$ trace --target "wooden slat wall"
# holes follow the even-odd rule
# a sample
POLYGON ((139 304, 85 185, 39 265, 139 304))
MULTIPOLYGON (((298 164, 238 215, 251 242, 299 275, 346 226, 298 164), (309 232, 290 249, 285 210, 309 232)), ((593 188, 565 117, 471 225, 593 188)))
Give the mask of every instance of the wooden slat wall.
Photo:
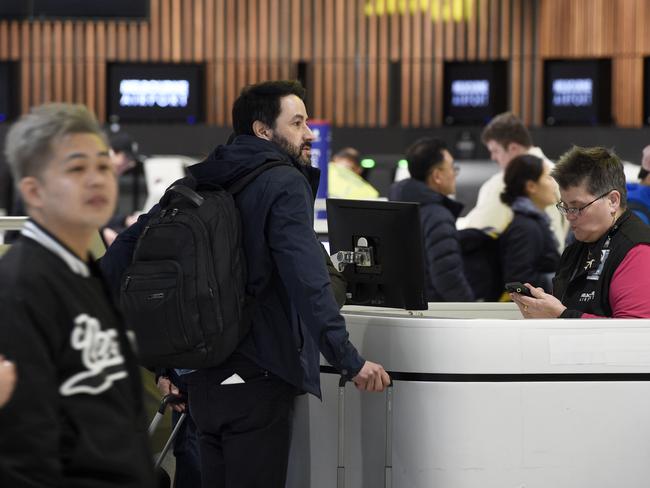
POLYGON ((442 123, 442 96, 444 60, 510 60, 510 107, 529 124, 542 124, 543 60, 552 58, 613 57, 613 84, 612 105, 616 124, 630 128, 642 124, 643 57, 650 55, 650 0, 151 0, 149 21, 0 21, 0 59, 20 62, 21 83, 20 106, 23 112, 33 105, 49 101, 73 101, 88 104, 102 120, 106 120, 106 64, 115 61, 196 62, 205 64, 205 120, 209 124, 229 125, 231 105, 243 85, 267 79, 296 76, 298 62, 309 62, 310 116, 330 120, 336 125, 382 127, 391 124, 390 103, 396 96, 401 101, 397 121, 403 126, 434 126, 442 123), (401 87, 397 92, 390 87, 391 72, 399 73, 401 87))

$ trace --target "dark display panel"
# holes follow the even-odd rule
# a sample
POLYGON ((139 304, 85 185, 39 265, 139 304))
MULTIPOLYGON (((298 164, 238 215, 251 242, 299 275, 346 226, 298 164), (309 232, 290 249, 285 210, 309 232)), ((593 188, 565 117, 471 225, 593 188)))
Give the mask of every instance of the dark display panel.
POLYGON ((485 124, 496 115, 507 110, 508 92, 508 66, 506 61, 495 61, 491 62, 449 62, 444 65, 444 120, 446 124, 485 124))
POLYGON ((18 105, 19 96, 18 91, 19 87, 18 78, 18 67, 17 63, 11 62, 0 62, 0 123, 11 120, 16 117, 18 110, 18 105))
POLYGON ((0 18, 9 19, 67 18, 127 18, 144 19, 148 17, 150 0, 0 0, 0 18))
POLYGON ((110 116, 118 116, 120 121, 130 122, 181 122, 191 124, 202 121, 203 93, 203 71, 201 65, 193 64, 113 63, 108 66, 108 107, 110 116))
POLYGON ((593 59, 589 60, 545 60, 544 77, 545 82, 544 115, 546 125, 591 125, 606 124, 611 122, 611 61, 607 59, 593 59))
POLYGON ((644 86, 644 121, 645 125, 650 125, 650 58, 644 58, 644 86))

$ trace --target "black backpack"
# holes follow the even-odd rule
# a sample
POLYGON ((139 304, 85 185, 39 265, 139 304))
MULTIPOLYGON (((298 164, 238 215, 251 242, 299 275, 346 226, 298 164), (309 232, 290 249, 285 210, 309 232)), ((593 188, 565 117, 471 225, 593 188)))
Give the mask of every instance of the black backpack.
POLYGON ((196 180, 190 176, 172 184, 161 199, 158 211, 152 214, 135 247, 132 262, 126 270, 122 284, 120 301, 128 326, 136 332, 140 362, 148 366, 175 368, 204 368, 218 365, 230 356, 250 328, 249 308, 251 299, 245 294, 246 266, 242 242, 241 219, 233 197, 262 172, 276 166, 290 164, 280 161, 271 161, 257 168, 232 184, 227 190, 218 186, 197 186, 196 180))
POLYGON ((465 274, 477 301, 498 301, 504 290, 504 284, 502 278, 499 239, 493 234, 472 228, 459 231, 459 238, 464 264, 465 274))

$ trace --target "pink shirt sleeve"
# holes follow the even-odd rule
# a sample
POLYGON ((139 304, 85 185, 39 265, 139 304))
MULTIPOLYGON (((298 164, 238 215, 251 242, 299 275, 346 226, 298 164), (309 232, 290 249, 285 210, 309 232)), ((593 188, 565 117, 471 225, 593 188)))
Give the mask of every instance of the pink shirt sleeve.
MULTIPOLYGON (((650 318, 650 245, 639 244, 629 251, 614 273, 609 290, 609 300, 614 318, 650 318)), ((585 313, 581 318, 607 318, 585 313)))

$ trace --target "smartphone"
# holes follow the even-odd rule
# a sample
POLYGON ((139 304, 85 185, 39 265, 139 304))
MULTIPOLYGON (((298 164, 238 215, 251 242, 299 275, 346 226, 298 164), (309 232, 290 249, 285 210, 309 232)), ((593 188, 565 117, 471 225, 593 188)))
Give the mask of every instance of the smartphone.
POLYGON ((528 287, 526 287, 523 283, 519 282, 511 282, 505 284, 505 289, 509 292, 514 293, 518 293, 529 297, 533 297, 528 287))

